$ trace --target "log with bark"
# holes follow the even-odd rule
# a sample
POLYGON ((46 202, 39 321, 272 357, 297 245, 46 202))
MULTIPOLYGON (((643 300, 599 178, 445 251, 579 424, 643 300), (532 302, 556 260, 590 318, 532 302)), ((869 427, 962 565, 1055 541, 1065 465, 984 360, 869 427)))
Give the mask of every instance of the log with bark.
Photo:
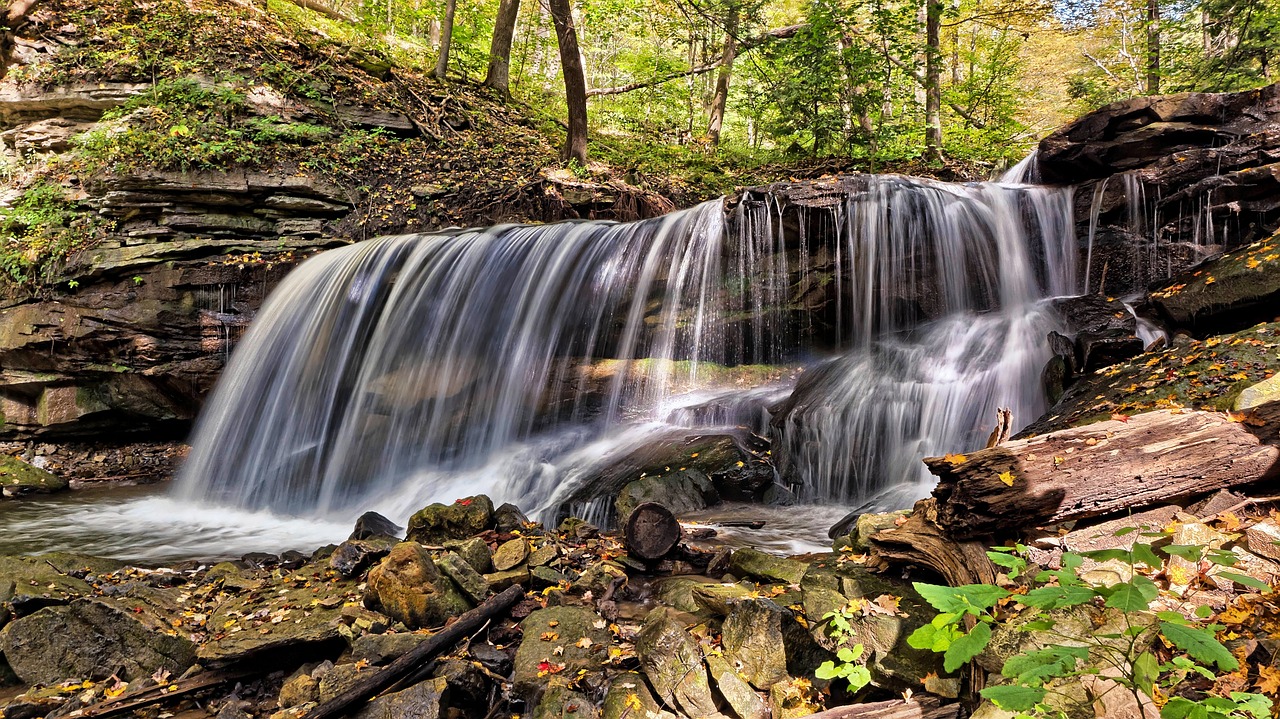
POLYGON ((343 716, 359 704, 393 687, 403 678, 415 672, 421 665, 481 628, 485 623, 502 615, 524 596, 524 587, 515 585, 487 600, 481 605, 459 616, 456 621, 424 641, 385 667, 373 673, 336 697, 319 705, 306 714, 302 719, 330 719, 343 716))
POLYGON ((1018 530, 1117 513, 1158 504, 1168 504, 1224 489, 1273 480, 1280 474, 1280 401, 1261 405, 1246 416, 1198 411, 1164 410, 1120 418, 1015 441, 968 454, 928 458, 923 461, 940 480, 935 490, 937 522, 955 540, 977 539, 1018 530))
POLYGON ((671 511, 662 505, 650 502, 639 505, 628 515, 624 525, 624 542, 630 554, 645 560, 656 560, 665 556, 680 543, 683 535, 682 527, 671 511))
POLYGON ((905 564, 926 568, 941 576, 950 586, 979 583, 994 583, 996 576, 994 568, 986 555, 987 547, 985 543, 974 541, 955 541, 938 522, 938 513, 935 499, 926 499, 917 502, 912 512, 901 525, 878 532, 871 537, 871 567, 882 571, 896 565, 905 564))
POLYGON ((906 700, 895 700, 849 705, 837 707, 803 717, 800 719, 956 719, 960 714, 960 704, 940 705, 937 699, 923 696, 906 700))

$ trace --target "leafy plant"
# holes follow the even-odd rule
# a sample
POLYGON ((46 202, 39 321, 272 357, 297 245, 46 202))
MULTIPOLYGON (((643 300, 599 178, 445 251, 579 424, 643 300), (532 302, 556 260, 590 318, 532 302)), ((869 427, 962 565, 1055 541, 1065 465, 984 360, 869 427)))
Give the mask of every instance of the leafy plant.
MULTIPOLYGON (((1237 671, 1240 662, 1215 636, 1223 626, 1205 622, 1211 613, 1206 606, 1148 614, 1149 604, 1160 595, 1160 587, 1139 569, 1158 570, 1173 557, 1212 567, 1215 575, 1260 590, 1268 586, 1253 578, 1226 570, 1238 560, 1231 552, 1194 545, 1165 544, 1159 547, 1139 540, 1131 547, 1062 554, 1061 569, 1039 571, 1027 581, 1026 592, 1017 594, 997 585, 979 584, 950 587, 916 582, 915 588, 940 614, 907 638, 911 646, 944 654, 945 671, 955 671, 984 651, 992 640, 994 630, 1032 632, 1056 642, 1016 654, 1005 660, 1001 673, 1008 683, 983 689, 980 694, 1001 708, 1025 717, 1065 718, 1072 697, 1061 689, 1075 679, 1104 675, 1131 693, 1140 707, 1146 700, 1162 704, 1161 719, 1264 719, 1271 715, 1271 701, 1261 694, 1230 692, 1225 696, 1166 696, 1191 673, 1214 680, 1218 672, 1237 671), (1109 632, 1087 631, 1062 620, 1065 610, 1100 610, 1119 617, 1123 627, 1109 632), (1129 580, 1108 584, 1086 580, 1081 571, 1085 561, 1120 562, 1128 567, 1129 580)), ((1030 568, 1023 545, 989 551, 988 558, 1015 580, 1030 568)), ((1146 532, 1143 536, 1168 540, 1168 532, 1146 532)))
MULTIPOLYGON (((820 665, 815 671, 815 677, 826 680, 845 679, 848 683, 850 692, 856 692, 868 685, 871 680, 870 672, 862 661, 864 647, 860 642, 851 646, 842 646, 837 650, 837 661, 829 660, 820 665)), ((841 642, 854 635, 850 621, 852 609, 849 605, 844 608, 827 613, 823 618, 828 624, 828 635, 834 639, 841 642)))

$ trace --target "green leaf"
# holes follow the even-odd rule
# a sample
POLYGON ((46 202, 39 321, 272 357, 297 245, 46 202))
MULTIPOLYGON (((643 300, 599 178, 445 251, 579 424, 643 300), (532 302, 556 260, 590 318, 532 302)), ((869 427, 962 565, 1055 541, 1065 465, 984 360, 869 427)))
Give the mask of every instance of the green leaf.
POLYGON ((1153 696, 1154 682, 1158 679, 1160 672, 1159 663, 1154 654, 1148 651, 1141 653, 1133 663, 1133 678, 1136 686, 1148 696, 1153 696))
POLYGON ((1139 575, 1134 577, 1129 581, 1113 586, 1105 604, 1106 606, 1119 609, 1123 611, 1142 611, 1147 609, 1150 602, 1159 595, 1159 588, 1148 578, 1139 575))
POLYGON ((1240 557, 1232 552, 1215 548, 1207 553, 1206 558, 1210 563, 1220 566, 1233 567, 1240 561, 1240 557))
MULTIPOLYGON (((1176 624, 1190 626, 1191 622, 1185 616, 1178 612, 1174 611, 1160 611, 1155 614, 1159 619, 1176 624)), ((1203 607, 1208 605, 1199 605, 1203 607)))
POLYGON ((1163 561, 1157 557, 1149 544, 1137 543, 1132 547, 1132 555, 1134 563, 1141 563, 1153 568, 1159 568, 1163 565, 1163 561))
POLYGON ((944 671, 949 672, 954 672, 982 651, 989 643, 992 635, 990 625, 983 623, 979 623, 967 634, 955 639, 944 653, 944 671))
POLYGON ((1123 549, 1113 548, 1080 552, 1081 556, 1096 562, 1103 562, 1115 560, 1131 561, 1131 552, 1123 549))
POLYGON ((951 587, 914 582, 913 586, 920 595, 936 609, 941 612, 979 614, 984 610, 993 606, 1000 600, 1009 596, 1009 592, 997 586, 982 584, 974 584, 951 587))
POLYGON ((1001 670, 1001 674, 1020 684, 1039 684, 1048 679, 1064 676, 1075 669, 1078 661, 1088 660, 1089 652, 1088 647, 1074 647, 1054 645, 1012 656, 1005 663, 1001 670))
POLYGON ((1087 587, 1067 586, 1058 586, 1056 587, 1043 587, 1029 591, 1026 595, 1019 597, 1018 601, 1026 606, 1048 610, 1052 610, 1081 605, 1094 599, 1096 595, 1095 591, 1087 587))
POLYGON ((982 697, 991 701, 1003 710, 1019 712, 1031 710, 1044 699, 1046 692, 1043 688, 1014 685, 988 687, 980 691, 982 697))
POLYGON ((1008 569, 1010 578, 1016 578, 1027 566, 1027 562, 1020 557, 1005 553, 990 551, 986 553, 990 561, 996 565, 1008 569))
POLYGON ((1209 617, 1212 615, 1213 611, 1212 607, 1206 604, 1200 604, 1195 607, 1194 612, 1195 616, 1204 619, 1209 617))
POLYGON ((1137 531, 1138 527, 1122 527, 1114 532, 1114 536, 1121 537, 1126 535, 1132 532, 1137 531))
POLYGON ((1209 714, 1207 708, 1200 704, 1181 697, 1171 697, 1160 711, 1161 719, 1209 719, 1209 714))
POLYGON ((1219 571, 1214 575, 1225 578, 1242 585, 1263 591, 1267 591, 1271 588, 1267 583, 1250 576, 1234 572, 1224 571, 1219 571))
POLYGON ((908 645, 917 649, 927 650, 937 653, 945 652, 960 633, 952 626, 937 627, 932 624, 926 624, 914 631, 907 639, 908 645))
POLYGON ((1172 544, 1159 548, 1165 553, 1170 556, 1175 556, 1193 562, 1198 561, 1203 554, 1204 548, 1199 545, 1183 545, 1172 544))
POLYGON ((1257 719, 1270 719, 1272 703, 1270 699, 1263 695, 1254 693, 1231 692, 1230 697, 1238 706, 1238 710, 1245 711, 1251 714, 1257 719))
POLYGON ((1160 631, 1171 643, 1194 659, 1207 664, 1213 664, 1223 671, 1235 671, 1239 666, 1238 661, 1214 636, 1212 632, 1203 628, 1189 627, 1164 621, 1160 622, 1160 631))
POLYGON ((814 673, 815 677, 825 680, 830 680, 839 677, 841 673, 832 661, 826 661, 817 668, 814 673))

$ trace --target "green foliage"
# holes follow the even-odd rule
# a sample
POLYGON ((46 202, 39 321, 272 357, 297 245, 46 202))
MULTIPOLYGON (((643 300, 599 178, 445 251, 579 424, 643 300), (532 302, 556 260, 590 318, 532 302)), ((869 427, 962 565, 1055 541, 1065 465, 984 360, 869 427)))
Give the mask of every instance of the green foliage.
MULTIPOLYGON (((1160 595, 1160 587, 1137 570, 1141 567, 1158 572, 1168 558, 1228 567, 1230 552, 1197 546, 1168 544, 1158 547, 1139 540, 1132 547, 1063 554, 1061 569, 1040 572, 1028 580, 1027 592, 1016 594, 995 585, 944 586, 916 583, 915 588, 940 614, 907 638, 910 646, 944 654, 944 668, 951 673, 981 653, 990 643, 994 630, 1032 633, 1037 638, 1032 648, 1007 658, 1001 672, 1007 683, 982 690, 983 697, 1021 717, 1068 717, 1073 699, 1067 688, 1076 679, 1097 675, 1109 667, 1108 678, 1131 693, 1139 705, 1171 692, 1190 673, 1214 680, 1219 672, 1234 672, 1240 663, 1215 635, 1223 626, 1203 622, 1211 613, 1206 606, 1151 614, 1148 606, 1160 595), (1119 561, 1129 565, 1131 579, 1109 585, 1086 580, 1080 573, 1086 559, 1100 562, 1119 561), (1093 631, 1093 620, 1081 625, 1063 621, 1063 611, 1109 611, 1123 626, 1114 632, 1093 631), (1172 649, 1172 657, 1162 663, 1153 647, 1156 641, 1172 649)), ((1237 719, 1270 717, 1271 703, 1264 695, 1235 692, 1226 697, 1182 691, 1170 698, 1161 710, 1161 719, 1237 719)), ((1026 571, 1025 547, 995 548, 987 555, 1014 578, 1026 571)), ((1233 572, 1228 578, 1250 587, 1265 589, 1265 584, 1233 572)), ((1146 532, 1144 537, 1168 537, 1165 532, 1146 532)))
MULTIPOLYGON (((855 693, 870 684, 871 678, 870 672, 863 662, 864 647, 860 642, 851 646, 842 646, 837 651, 837 659, 824 662, 815 671, 815 677, 826 680, 845 679, 849 686, 849 690, 855 693)), ((849 621, 853 615, 851 607, 847 606, 842 609, 830 612, 822 618, 828 622, 828 634, 835 640, 843 642, 853 636, 853 628, 849 621)))
MULTIPOLYGON (((105 224, 84 213, 77 212, 73 203, 68 200, 62 186, 41 180, 30 187, 8 208, 0 211, 0 267, 6 279, 14 283, 29 285, 53 280, 61 264, 70 254, 91 244, 105 228, 105 224)), ((67 284, 74 290, 74 280, 67 284)))

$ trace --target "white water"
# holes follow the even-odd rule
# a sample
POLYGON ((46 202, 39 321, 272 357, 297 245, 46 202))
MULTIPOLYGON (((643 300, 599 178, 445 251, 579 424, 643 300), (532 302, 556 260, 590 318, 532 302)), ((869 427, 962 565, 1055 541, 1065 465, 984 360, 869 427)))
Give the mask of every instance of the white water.
POLYGON ((929 489, 920 456, 980 447, 999 407, 1012 407, 1017 424, 1033 421, 1045 407, 1038 377, 1048 355, 1044 338, 1056 321, 1041 300, 1078 289, 1070 190, 995 183, 958 185, 888 176, 861 180, 833 210, 800 210, 801 229, 786 224, 781 200, 770 196, 748 196, 727 222, 716 201, 654 220, 623 225, 589 222, 383 238, 320 254, 297 268, 275 292, 235 352, 197 426, 190 455, 171 498, 101 509, 90 507, 62 520, 79 528, 119 526, 157 538, 130 556, 223 555, 243 537, 265 549, 341 540, 354 516, 373 508, 400 522, 424 504, 483 492, 549 518, 618 455, 683 430, 745 425, 764 432, 768 406, 789 396, 793 373, 757 388, 725 379, 744 363, 810 367, 802 383, 820 388, 781 428, 776 448, 794 456, 799 495, 814 502, 904 507, 929 489))

